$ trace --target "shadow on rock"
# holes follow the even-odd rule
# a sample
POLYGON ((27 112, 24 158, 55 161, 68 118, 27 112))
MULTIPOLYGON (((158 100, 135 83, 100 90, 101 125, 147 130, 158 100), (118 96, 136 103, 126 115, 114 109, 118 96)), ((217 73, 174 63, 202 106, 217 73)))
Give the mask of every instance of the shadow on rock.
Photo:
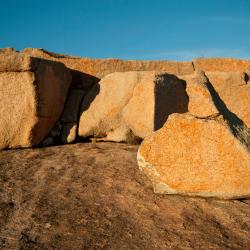
POLYGON ((239 140, 244 142, 249 148, 250 144, 250 130, 242 120, 234 113, 229 110, 226 105, 220 97, 219 95, 208 79, 207 83, 207 87, 218 110, 223 117, 227 122, 230 128, 233 133, 239 140))
POLYGON ((81 89, 85 91, 89 91, 93 86, 94 85, 100 81, 100 79, 92 75, 75 70, 73 70, 71 69, 72 78, 71 89, 81 89))
POLYGON ((154 123, 154 130, 158 130, 164 125, 167 120, 169 115, 173 113, 184 113, 188 112, 188 104, 189 100, 188 96, 186 92, 186 82, 176 77, 175 75, 164 74, 165 81, 157 81, 157 84, 155 84, 154 94, 155 100, 155 109, 154 114, 155 112, 154 123), (179 86, 182 85, 182 87, 179 86))

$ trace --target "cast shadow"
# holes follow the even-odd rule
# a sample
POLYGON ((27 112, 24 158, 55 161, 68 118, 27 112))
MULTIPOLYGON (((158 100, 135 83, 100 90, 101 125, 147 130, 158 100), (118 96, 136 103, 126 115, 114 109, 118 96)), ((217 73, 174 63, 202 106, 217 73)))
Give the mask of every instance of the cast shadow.
POLYGON ((71 69, 72 80, 70 89, 81 89, 85 91, 89 91, 94 85, 100 81, 100 79, 92 75, 75 70, 73 70, 71 69))
POLYGON ((242 120, 234 113, 229 110, 226 105, 220 97, 219 95, 213 86, 208 79, 207 85, 208 89, 217 108, 219 112, 227 123, 231 130, 234 136, 244 144, 247 146, 248 150, 250 150, 250 130, 242 120))
MULTIPOLYGON (((83 112, 89 108, 91 103, 94 101, 95 97, 99 94, 100 90, 100 86, 99 83, 100 79, 92 75, 75 70, 71 70, 72 74, 72 80, 71 89, 80 89, 86 91, 86 94, 83 96, 77 111, 77 122, 75 143, 85 141, 89 141, 89 138, 81 138, 78 133, 79 129, 80 118, 83 112), (84 100, 84 104, 83 106, 83 102, 84 100)), ((69 131, 70 133, 70 129, 69 127, 69 131)))
POLYGON ((90 137, 83 138, 79 136, 79 132, 78 134, 80 122, 80 118, 83 112, 87 110, 90 106, 91 104, 95 99, 98 94, 99 94, 100 90, 100 86, 98 82, 96 83, 95 83, 85 96, 82 98, 81 103, 79 107, 78 113, 77 134, 75 142, 77 143, 78 142, 90 141, 90 137))
POLYGON ((246 126, 242 120, 234 113, 229 110, 226 105, 220 97, 219 95, 208 79, 207 83, 207 87, 212 97, 214 103, 219 112, 228 123, 228 124, 230 127, 230 128, 234 134, 235 135, 237 135, 237 129, 235 128, 239 127, 246 126))
MULTIPOLYGON (((57 145, 68 144, 66 138, 70 138, 71 131, 75 131, 75 139, 71 143, 76 143, 81 141, 89 141, 89 138, 80 138, 78 134, 80 117, 83 112, 88 109, 90 105, 95 98, 98 94, 100 90, 99 83, 100 79, 92 75, 75 70, 71 70, 72 80, 70 88, 68 92, 68 95, 65 102, 63 111, 65 110, 65 106, 72 102, 72 99, 69 99, 71 95, 71 91, 75 91, 77 90, 85 92, 80 101, 78 105, 78 109, 72 109, 72 112, 74 112, 73 116, 78 118, 75 120, 71 120, 67 122, 62 122, 62 126, 60 134, 56 139, 55 137, 55 143, 52 145, 57 145), (85 105, 82 107, 83 101, 85 105)), ((75 102, 78 99, 76 98, 75 102)))
POLYGON ((184 80, 180 79, 174 75, 170 74, 164 74, 164 79, 160 79, 160 80, 156 82, 154 90, 155 105, 154 112, 154 129, 155 131, 161 128, 165 123, 170 115, 174 113, 184 113, 188 112, 188 104, 189 100, 188 96, 186 92, 186 83, 184 80))

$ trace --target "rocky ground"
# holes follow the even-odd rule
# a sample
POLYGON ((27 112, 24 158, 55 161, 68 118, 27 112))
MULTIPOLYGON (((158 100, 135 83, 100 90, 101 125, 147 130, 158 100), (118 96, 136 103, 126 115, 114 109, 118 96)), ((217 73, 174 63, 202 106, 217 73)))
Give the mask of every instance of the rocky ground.
POLYGON ((250 249, 250 200, 235 200, 229 201, 154 194, 149 181, 138 169, 136 158, 138 146, 132 145, 109 143, 85 143, 72 145, 33 149, 9 150, 0 152, 0 249, 124 249, 250 249))

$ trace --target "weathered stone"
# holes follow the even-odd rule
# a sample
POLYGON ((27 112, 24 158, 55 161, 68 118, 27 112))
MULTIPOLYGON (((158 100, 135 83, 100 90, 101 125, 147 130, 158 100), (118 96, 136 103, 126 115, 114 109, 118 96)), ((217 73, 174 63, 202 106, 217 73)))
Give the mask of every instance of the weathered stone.
POLYGON ((85 93, 83 90, 79 89, 71 89, 69 92, 64 108, 61 118, 61 121, 64 122, 78 122, 78 118, 80 106, 85 93))
MULTIPOLYGON (((60 119, 51 131, 50 130, 49 136, 55 138, 55 136, 57 140, 54 140, 54 143, 61 143, 65 144, 74 142, 77 136, 78 120, 79 111, 81 104, 83 98, 85 93, 86 92, 81 89, 70 89, 64 106, 63 112, 60 118, 60 119)), ((47 139, 46 137, 45 142, 47 139)))
POLYGON ((221 109, 225 109, 225 108, 229 110, 246 124, 246 126, 250 128, 250 107, 249 103, 250 99, 250 82, 249 80, 250 74, 246 72, 207 72, 206 74, 210 82, 214 88, 213 92, 217 93, 219 97, 225 104, 221 109))
POLYGON ((194 63, 194 68, 197 70, 201 70, 207 72, 237 72, 242 71, 240 72, 246 71, 250 71, 250 61, 248 60, 244 60, 229 58, 198 58, 200 59, 196 59, 192 62, 194 63))
POLYGON ((200 117, 206 117, 213 116, 219 113, 218 109, 216 107, 209 89, 209 81, 204 73, 205 72, 197 71, 193 74, 189 75, 180 76, 181 79, 185 80, 186 84, 186 91, 188 95, 189 100, 188 105, 188 111, 195 116, 200 117))
POLYGON ((138 137, 134 135, 134 134, 130 128, 124 124, 119 127, 116 128, 116 129, 109 132, 106 137, 96 138, 90 138, 92 142, 100 142, 104 141, 109 142, 113 141, 118 142, 125 142, 129 144, 140 144, 141 140, 142 142, 141 138, 138 137))
POLYGON ((131 140, 131 130, 135 137, 144 138, 153 131, 160 128, 167 119, 168 115, 175 112, 187 112, 188 98, 185 91, 185 82, 172 75, 152 71, 150 72, 138 72, 114 73, 107 76, 101 80, 99 84, 96 84, 92 90, 86 95, 83 101, 79 126, 79 135, 83 137, 93 136, 96 137, 103 137, 108 140, 117 141, 124 141, 131 140))
POLYGON ((140 80, 136 85, 133 91, 133 95, 128 103, 125 107, 122 113, 122 117, 127 125, 133 132, 137 137, 144 138, 150 134, 154 131, 162 127, 165 122, 170 114, 175 113, 182 113, 187 112, 188 98, 185 89, 186 85, 185 82, 179 79, 173 75, 163 74, 149 73, 147 78, 140 80))
MULTIPOLYGON (((8 52, 0 53, 0 72, 10 72, 31 71, 35 71, 38 67, 41 60, 40 58, 32 57, 26 54, 22 53, 16 53, 9 51, 11 52, 6 51, 8 52)), ((51 63, 55 64, 54 62, 51 63)))
POLYGON ((41 49, 29 48, 25 48, 22 52, 32 55, 53 60, 57 60, 62 62, 68 67, 74 70, 98 77, 98 78, 102 78, 107 75, 114 72, 139 71, 163 71, 172 74, 176 74, 180 75, 191 74, 196 70, 201 70, 207 72, 223 72, 250 71, 250 61, 230 58, 202 58, 196 59, 192 62, 178 62, 162 60, 163 61, 147 61, 131 60, 109 59, 96 59, 76 57, 53 53, 41 49))
POLYGON ((56 62, 52 62, 27 56, 19 53, 10 53, 14 56, 9 56, 4 53, 0 55, 0 69, 8 72, 0 72, 0 148, 30 147, 39 144, 45 137, 58 119, 62 111, 67 94, 71 79, 70 73, 63 64, 56 62))
POLYGON ((82 104, 81 111, 80 110, 81 115, 79 125, 79 135, 85 137, 89 136, 100 137, 108 137, 110 133, 114 133, 114 130, 123 127, 127 130, 126 126, 124 126, 121 116, 123 108, 127 104, 131 97, 135 86, 141 73, 136 74, 131 72, 126 74, 122 73, 113 73, 102 79, 100 83, 96 84, 92 89, 85 97, 82 104))
MULTIPOLYGON (((100 80, 93 72, 90 72, 94 74, 90 74, 88 70, 89 66, 85 60, 79 57, 68 56, 51 52, 48 52, 42 49, 38 49, 28 48, 21 51, 24 53, 35 57, 44 58, 49 60, 62 62, 67 67, 70 69, 72 77, 71 88, 75 88, 80 89, 86 91, 90 90, 92 86, 100 80)), ((92 58, 88 60, 92 61, 92 58)))
POLYGON ((145 172, 152 182, 156 193, 179 194, 197 196, 225 198, 224 199, 250 197, 250 155, 246 145, 238 140, 231 131, 228 125, 220 116, 213 119, 196 118, 188 114, 173 114, 169 118, 164 127, 145 139, 139 149, 137 159, 141 170, 145 172))
POLYGON ((71 123, 67 123, 63 124, 62 129, 61 138, 61 142, 65 144, 74 142, 76 138, 77 134, 77 122, 73 122, 71 123))
POLYGON ((109 59, 96 59, 75 57, 58 54, 45 51, 41 49, 26 48, 22 52, 26 53, 31 55, 58 61, 62 62, 69 68, 98 78, 102 78, 111 73, 116 72, 139 71, 163 71, 172 74, 191 74, 194 70, 192 62, 185 62, 163 61, 147 61, 131 60, 109 59))
POLYGON ((12 53, 17 51, 15 49, 10 47, 5 47, 7 48, 0 48, 0 53, 12 53))

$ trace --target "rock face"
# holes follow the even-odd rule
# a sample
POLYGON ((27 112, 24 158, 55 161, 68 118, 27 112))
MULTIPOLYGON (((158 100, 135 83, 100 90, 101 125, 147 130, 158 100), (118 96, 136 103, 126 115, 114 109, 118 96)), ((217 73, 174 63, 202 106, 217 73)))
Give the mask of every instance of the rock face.
POLYGON ((33 56, 45 58, 62 62, 69 68, 76 71, 81 72, 85 74, 90 76, 94 76, 98 78, 102 78, 111 73, 117 72, 138 71, 163 71, 172 74, 177 74, 181 75, 186 74, 191 74, 194 70, 192 62, 185 62, 163 61, 147 61, 131 60, 109 59, 96 59, 75 57, 62 55, 48 52, 41 49, 25 48, 22 52, 33 56))
POLYGON ((71 81, 71 76, 69 71, 62 63, 50 61, 32 57, 22 53, 15 53, 11 51, 10 52, 0 53, 0 142, 0 148, 30 147, 39 144, 54 125, 63 110, 64 104, 71 81))
POLYGON ((199 196, 225 198, 237 198, 250 197, 250 155, 246 144, 242 143, 234 136, 229 127, 221 116, 208 119, 198 118, 188 114, 183 115, 177 114, 173 114, 169 118, 164 127, 145 139, 139 149, 137 158, 140 169, 146 173, 152 182, 156 193, 181 194, 199 196))
POLYGON ((76 138, 79 119, 79 113, 81 104, 84 97, 85 93, 83 90, 79 89, 71 89, 68 96, 64 109, 63 113, 60 119, 62 123, 62 127, 61 142, 64 143, 69 143, 73 142, 76 138))
POLYGON ((11 47, 8 47, 4 48, 0 48, 0 53, 8 53, 15 52, 17 51, 13 48, 11 47))
POLYGON ((79 127, 79 135, 83 137, 92 136, 99 138, 104 137, 105 140, 120 141, 129 141, 133 138, 144 138, 149 135, 152 131, 159 129, 165 122, 170 114, 175 112, 182 113, 187 112, 188 98, 185 89, 185 82, 172 75, 162 73, 158 73, 154 72, 137 72, 115 73, 109 75, 102 79, 99 84, 96 84, 92 90, 87 94, 83 102, 81 112, 79 127))
POLYGON ((205 73, 201 71, 197 71, 190 75, 178 76, 186 82, 186 91, 189 99, 188 106, 188 113, 183 115, 177 114, 170 115, 163 128, 146 138, 143 142, 138 152, 138 163, 140 167, 148 176, 152 182, 156 193, 181 194, 199 196, 225 198, 240 198, 250 196, 250 134, 249 130, 246 126, 250 113, 249 106, 246 101, 250 99, 248 88, 248 78, 243 74, 238 72, 228 73, 205 73), (239 99, 235 99, 233 92, 235 95, 239 99))
MULTIPOLYGON (((242 60, 217 58, 211 59, 197 59, 192 62, 148 61, 123 60, 115 59, 95 59, 67 56, 50 52, 40 49, 26 49, 17 54, 13 48, 0 49, 0 66, 1 82, 15 82, 22 88, 25 96, 33 96, 34 101, 28 99, 27 104, 19 97, 12 98, 13 102, 5 105, 1 112, 5 109, 11 109, 25 119, 32 125, 32 135, 28 132, 30 128, 23 125, 19 129, 19 136, 21 129, 25 134, 24 141, 34 140, 34 143, 21 143, 18 147, 22 145, 35 145, 43 139, 42 145, 48 145, 74 142, 79 132, 82 137, 94 137, 106 140, 131 142, 147 136, 152 132, 162 127, 171 113, 184 113, 188 111, 196 117, 205 118, 222 113, 225 120, 235 120, 234 124, 240 124, 250 127, 250 107, 248 103, 250 98, 250 61, 242 60), (22 105, 18 108, 15 103, 21 103, 28 105, 27 112, 22 111, 22 105), (69 87, 69 91, 63 112, 62 107, 69 87), (38 117, 39 125, 34 121, 33 116, 38 117), (70 72, 72 80, 68 88, 70 72), (63 67, 62 62, 69 70, 63 67), (30 112, 32 117, 27 117, 30 112), (133 70, 135 72, 124 72, 133 70), (121 73, 113 73, 117 71, 121 73)), ((4 96, 0 102, 5 103, 9 95, 16 96, 15 90, 11 85, 0 94, 4 96)), ((2 132, 6 141, 1 143, 1 147, 8 147, 14 139, 8 132, 2 132), (6 133, 11 137, 6 137, 6 133)), ((6 131, 4 126, 13 124, 7 119, 1 119, 2 131, 6 131)))
POLYGON ((186 91, 188 95, 189 100, 188 105, 188 111, 195 116, 200 118, 205 117, 212 116, 219 113, 219 112, 216 107, 209 89, 209 81, 204 72, 200 71, 196 71, 194 74, 181 76, 180 75, 181 79, 185 80, 186 84, 186 91))
POLYGON ((247 104, 249 97, 249 90, 250 86, 249 82, 250 68, 250 61, 227 58, 208 58, 196 59, 191 62, 183 62, 185 63, 166 61, 138 61, 130 60, 108 59, 95 59, 67 56, 45 51, 41 49, 26 48, 22 52, 35 56, 57 61, 63 62, 67 67, 71 69, 73 80, 72 84, 74 84, 81 88, 86 92, 96 83, 102 78, 109 74, 114 72, 137 71, 159 71, 166 72, 170 74, 174 74, 181 78, 186 78, 186 76, 191 75, 196 71, 204 70, 209 80, 209 81, 213 86, 230 110, 243 120, 248 127, 250 127, 250 108, 247 104))
POLYGON ((29 56, 23 53, 17 53, 12 51, 8 49, 4 49, 0 55, 0 72, 14 72, 31 71, 37 68, 39 64, 42 60, 38 58, 29 56))
POLYGON ((214 92, 217 92, 220 97, 220 99, 224 102, 226 107, 240 119, 244 122, 247 127, 250 128, 250 103, 249 105, 250 97, 250 74, 245 72, 207 72, 206 74, 208 78, 214 89, 214 92))
POLYGON ((194 68, 197 70, 201 70, 207 72, 239 72, 250 71, 250 61, 248 60, 242 60, 230 58, 201 58, 193 60, 194 68))
POLYGON ((191 62, 160 61, 147 61, 131 60, 109 59, 96 59, 76 57, 59 54, 48 52, 42 49, 30 48, 25 48, 22 52, 38 57, 46 58, 62 62, 69 68, 86 74, 94 76, 98 78, 102 78, 107 75, 114 72, 139 71, 159 71, 166 72, 170 74, 175 74, 179 75, 192 74, 196 70, 201 70, 207 72, 241 72, 250 71, 250 61, 230 58, 202 58, 196 59, 191 62))

